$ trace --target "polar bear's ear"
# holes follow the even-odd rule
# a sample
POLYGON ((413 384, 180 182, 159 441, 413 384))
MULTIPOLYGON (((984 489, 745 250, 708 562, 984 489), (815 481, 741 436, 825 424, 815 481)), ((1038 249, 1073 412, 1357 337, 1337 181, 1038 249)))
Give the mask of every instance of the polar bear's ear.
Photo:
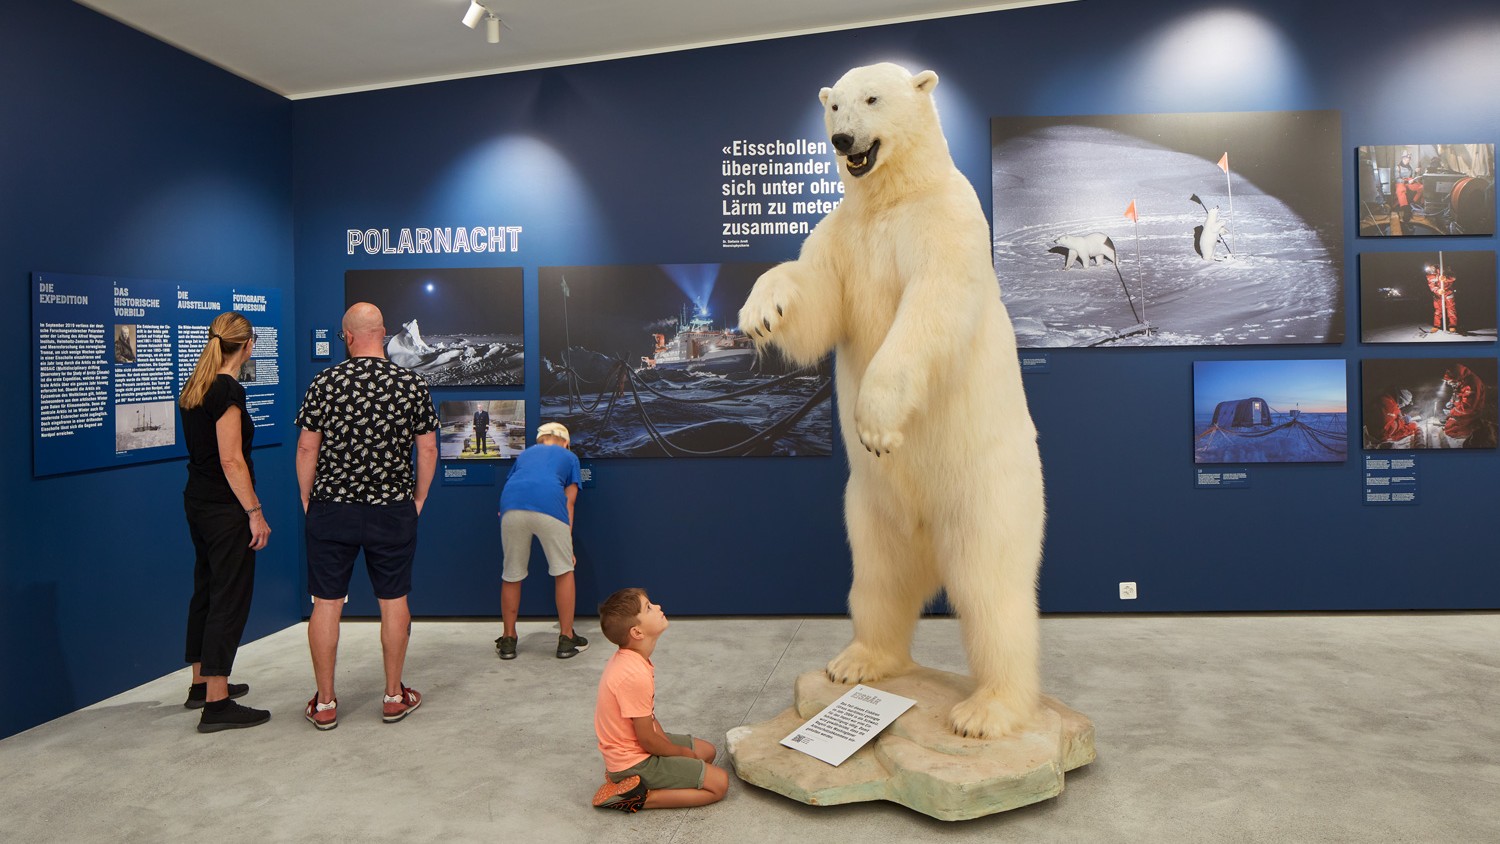
POLYGON ((822 87, 819 93, 819 97, 820 103, 826 106, 830 97, 833 92, 832 88, 828 87, 822 87))
POLYGON ((925 70, 918 74, 912 78, 912 83, 915 90, 930 94, 935 87, 938 81, 938 77, 936 73, 930 70, 925 70))

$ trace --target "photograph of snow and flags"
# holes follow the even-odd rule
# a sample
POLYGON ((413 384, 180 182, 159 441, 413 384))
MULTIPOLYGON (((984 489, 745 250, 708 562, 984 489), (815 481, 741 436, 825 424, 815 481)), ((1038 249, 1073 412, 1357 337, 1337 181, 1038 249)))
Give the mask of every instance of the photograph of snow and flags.
POLYGON ((1307 360, 1199 361, 1194 363, 1194 460, 1198 464, 1243 463, 1339 462, 1347 458, 1348 438, 1346 362, 1342 359, 1307 360))
POLYGON ((1338 111, 992 118, 993 256, 1001 291, 1022 348, 1340 343, 1344 336, 1341 188, 1342 157, 1338 111))

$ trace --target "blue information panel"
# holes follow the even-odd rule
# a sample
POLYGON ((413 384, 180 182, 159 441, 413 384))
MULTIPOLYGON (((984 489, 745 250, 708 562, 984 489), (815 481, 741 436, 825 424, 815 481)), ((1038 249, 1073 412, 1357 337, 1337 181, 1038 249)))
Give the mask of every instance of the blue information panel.
POLYGON ((1050 359, 1048 353, 1025 349, 1019 351, 1022 374, 1046 374, 1050 372, 1050 359))
POLYGON ((1213 469, 1197 468, 1195 476, 1195 487, 1201 489, 1218 489, 1249 488, 1250 484, 1250 478, 1248 470, 1244 468, 1217 468, 1213 469))
POLYGON ((474 463, 462 464, 445 462, 440 465, 442 484, 446 486, 495 486, 496 478, 495 468, 494 464, 474 463))
POLYGON ((1364 458, 1364 502, 1368 505, 1409 505, 1418 503, 1418 481, 1417 462, 1414 455, 1385 453, 1377 455, 1367 454, 1364 458))
POLYGON ((176 399, 208 339, 208 325, 222 311, 235 310, 247 315, 257 334, 253 355, 238 376, 247 394, 247 408, 255 425, 254 446, 281 443, 290 420, 282 418, 287 401, 280 370, 279 342, 281 331, 280 290, 201 283, 126 279, 34 272, 32 305, 34 370, 33 471, 37 477, 186 456, 176 399))

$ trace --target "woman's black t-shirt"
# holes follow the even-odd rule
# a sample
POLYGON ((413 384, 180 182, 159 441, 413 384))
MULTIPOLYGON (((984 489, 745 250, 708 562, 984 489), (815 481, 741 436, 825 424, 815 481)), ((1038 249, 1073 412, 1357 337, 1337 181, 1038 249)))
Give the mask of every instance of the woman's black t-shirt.
POLYGON ((239 503, 221 467, 216 427, 218 420, 233 407, 240 409, 242 453, 253 483, 254 471, 251 455, 254 426, 246 409, 246 395, 243 386, 232 377, 221 373, 216 376, 199 407, 181 410, 184 436, 189 456, 187 484, 184 491, 186 497, 210 502, 239 503))

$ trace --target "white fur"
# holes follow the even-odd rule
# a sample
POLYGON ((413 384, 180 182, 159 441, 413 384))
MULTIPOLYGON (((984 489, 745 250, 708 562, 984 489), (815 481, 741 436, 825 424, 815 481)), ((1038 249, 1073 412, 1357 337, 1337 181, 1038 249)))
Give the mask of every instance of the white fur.
POLYGON ((855 639, 826 669, 837 682, 875 681, 911 668, 910 642, 921 609, 942 587, 959 613, 976 690, 950 712, 951 726, 960 734, 995 737, 1020 730, 1038 707, 1038 624, 1035 591, 1044 524, 1043 484, 1035 429, 1027 411, 1013 332, 992 270, 987 223, 974 190, 954 166, 931 98, 937 76, 886 64, 853 69, 821 95, 829 134, 850 133, 855 154, 881 141, 873 168, 858 179, 841 166, 846 198, 807 237, 799 258, 762 274, 740 313, 741 327, 760 343, 772 343, 793 359, 811 364, 835 349, 840 419, 852 471, 846 490, 846 520, 855 565, 850 600, 855 639))
POLYGON ((1053 245, 1065 248, 1067 252, 1064 270, 1070 269, 1074 261, 1079 261, 1082 267, 1087 268, 1091 262, 1095 265, 1102 265, 1105 258, 1117 265, 1116 253, 1107 235, 1098 231, 1084 235, 1063 235, 1053 241, 1053 245))
POLYGON ((1203 260, 1208 261, 1218 260, 1215 255, 1216 247, 1219 239, 1228 233, 1227 226, 1218 219, 1219 207, 1208 208, 1207 217, 1199 236, 1199 250, 1203 260))

